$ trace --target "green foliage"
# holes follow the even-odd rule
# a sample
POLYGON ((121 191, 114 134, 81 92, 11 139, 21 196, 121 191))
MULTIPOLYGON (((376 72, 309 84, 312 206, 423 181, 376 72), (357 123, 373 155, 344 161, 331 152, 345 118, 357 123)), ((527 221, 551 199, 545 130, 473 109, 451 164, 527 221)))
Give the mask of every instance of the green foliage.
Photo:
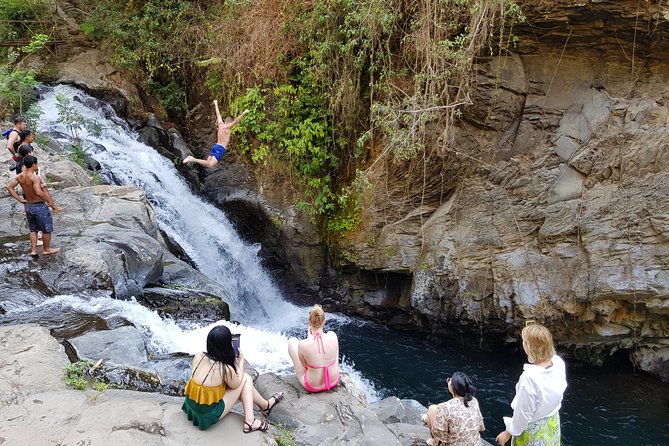
POLYGON ((80 24, 80 28, 83 33, 89 38, 93 40, 98 40, 102 38, 103 34, 103 30, 101 26, 95 21, 88 21, 80 24))
POLYGON ((20 21, 31 20, 29 21, 44 20, 53 10, 50 0, 2 0, 0 3, 0 16, 2 20, 7 22, 0 23, 0 41, 12 41, 22 39, 29 38, 35 33, 41 30, 38 25, 32 24, 27 25, 8 21, 20 21))
MULTIPOLYGON (((28 108, 22 115, 28 122, 29 128, 33 129, 37 128, 37 125, 40 119, 43 114, 43 110, 35 103, 32 103, 28 108)), ((44 141, 37 140, 37 142, 41 147, 44 141)), ((40 137, 40 135, 36 135, 36 139, 40 137)))
POLYGON ((160 83, 148 78, 145 84, 155 95, 165 109, 175 113, 183 114, 187 111, 188 107, 185 90, 175 79, 171 79, 165 83, 160 83))
MULTIPOLYGON (((35 141, 37 145, 40 149, 46 153, 49 153, 50 151, 48 144, 51 140, 52 139, 47 136, 39 133, 35 135, 35 141)), ((36 128, 35 127, 31 125, 32 128, 36 128)))
POLYGON ((97 391, 99 392, 103 392, 109 388, 109 384, 102 382, 97 381, 92 384, 92 388, 97 391))
POLYGON ((73 144, 69 153, 70 160, 72 161, 84 169, 86 166, 86 152, 84 148, 79 144, 73 144))
POLYGON ((141 2, 107 2, 100 4, 82 28, 85 33, 93 38, 104 38, 116 51, 115 64, 129 70, 142 80, 149 91, 157 96, 163 106, 176 117, 181 117, 187 109, 184 66, 195 61, 192 48, 199 46, 198 33, 208 23, 205 10, 197 7, 196 3, 186 0, 146 0, 141 2))
POLYGON ((49 39, 49 36, 45 34, 37 34, 32 37, 30 43, 26 45, 21 48, 21 52, 27 55, 33 54, 40 50, 44 48, 49 39))
POLYGON ((273 424, 274 430, 274 438, 278 446, 296 446, 295 438, 296 430, 284 425, 278 424, 273 424))
POLYGON ((334 210, 336 197, 332 190, 332 175, 338 168, 339 159, 330 148, 335 144, 327 110, 322 107, 318 95, 309 84, 296 82, 293 84, 283 84, 275 88, 269 89, 252 88, 247 90, 246 94, 236 99, 232 105, 232 110, 242 110, 248 108, 250 111, 235 129, 234 132, 241 134, 238 146, 243 153, 250 152, 252 160, 257 163, 263 162, 270 156, 280 159, 290 165, 296 173, 303 188, 305 199, 298 205, 313 216, 321 216, 334 210))
MULTIPOLYGON (((319 0, 281 3, 282 30, 288 43, 284 53, 275 55, 286 70, 275 79, 249 82, 243 73, 232 73, 230 52, 218 51, 207 42, 219 42, 208 23, 235 24, 255 3, 248 0, 203 3, 186 0, 118 0, 100 5, 81 28, 90 37, 100 36, 116 50, 116 63, 136 74, 146 87, 176 119, 184 119, 190 106, 202 100, 203 91, 230 103, 231 112, 252 111, 233 129, 235 149, 261 167, 289 166, 287 174, 300 193, 299 206, 318 222, 325 236, 338 236, 358 226, 364 193, 369 186, 364 174, 351 175, 373 157, 386 156, 394 160, 411 160, 428 148, 447 147, 452 139, 451 129, 470 100, 469 90, 475 80, 474 61, 482 55, 502 54, 516 42, 511 27, 524 19, 520 6, 512 0, 427 0, 413 3, 400 0, 319 0)), ((263 67, 249 54, 251 70, 263 67)), ((252 41, 256 36, 251 28, 242 37, 252 41)), ((233 47, 245 40, 231 37, 233 47)))
POLYGON ((362 171, 357 171, 357 176, 351 185, 343 187, 337 197, 338 205, 335 212, 331 215, 326 224, 325 231, 327 235, 337 237, 347 232, 355 230, 360 222, 360 216, 363 206, 362 199, 364 191, 372 187, 362 171))
POLYGON ((67 384, 72 387, 78 390, 83 390, 87 387, 88 383, 84 376, 92 364, 88 361, 78 361, 70 364, 65 367, 65 379, 67 384))
POLYGON ((0 113, 8 114, 17 113, 21 114, 26 111, 30 103, 30 95, 36 86, 35 71, 31 69, 13 69, 9 64, 0 64, 0 113))
MULTIPOLYGON (((17 113, 22 114, 26 113, 31 105, 31 94, 34 90, 36 85, 36 72, 31 69, 23 69, 18 67, 20 62, 16 64, 16 68, 12 66, 19 58, 24 53, 24 58, 43 49, 49 37, 43 34, 36 34, 31 39, 30 44, 21 47, 20 52, 14 51, 8 54, 7 63, 0 63, 0 113, 7 114, 17 113)), ((31 117, 39 117, 38 109, 29 110, 31 117)))
POLYGON ((89 383, 92 388, 100 392, 102 392, 108 389, 109 385, 103 382, 96 380, 94 380, 88 376, 89 370, 97 368, 90 361, 84 360, 66 365, 65 368, 65 380, 68 385, 78 390, 84 390, 88 387, 89 383))
POLYGON ((162 284, 161 287, 166 289, 177 290, 187 290, 188 288, 184 285, 180 283, 171 283, 169 284, 162 284))
MULTIPOLYGON (((91 179, 93 185, 99 185, 103 183, 102 179, 99 173, 95 171, 87 171, 88 174, 91 179)), ((81 166, 84 167, 86 166, 81 166)))

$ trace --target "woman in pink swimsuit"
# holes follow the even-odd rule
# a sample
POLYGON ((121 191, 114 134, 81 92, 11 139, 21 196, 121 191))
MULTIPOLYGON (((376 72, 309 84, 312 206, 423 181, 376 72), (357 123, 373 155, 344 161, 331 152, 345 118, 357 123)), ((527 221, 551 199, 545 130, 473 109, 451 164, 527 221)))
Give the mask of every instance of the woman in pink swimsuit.
POLYGON ((320 305, 316 305, 309 311, 308 326, 308 334, 306 339, 302 340, 295 338, 290 338, 288 342, 289 354, 293 362, 298 380, 308 392, 315 393, 330 390, 338 384, 340 378, 338 357, 339 353, 339 347, 337 335, 331 331, 324 333, 325 313, 320 305))

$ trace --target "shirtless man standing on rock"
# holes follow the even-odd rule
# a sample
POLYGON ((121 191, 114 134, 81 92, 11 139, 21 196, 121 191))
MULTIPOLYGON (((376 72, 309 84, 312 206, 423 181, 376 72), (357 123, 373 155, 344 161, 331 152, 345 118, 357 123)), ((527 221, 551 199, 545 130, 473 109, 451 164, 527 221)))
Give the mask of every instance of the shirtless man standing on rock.
POLYGON ((45 255, 57 253, 61 248, 51 248, 51 234, 53 229, 51 212, 49 206, 54 206, 50 195, 42 188, 41 181, 36 172, 38 168, 37 159, 32 156, 28 156, 23 159, 25 170, 14 178, 9 184, 7 189, 11 196, 21 203, 25 205, 26 217, 30 231, 31 255, 37 257, 37 248, 38 232, 41 231, 43 235, 43 254, 45 255), (21 197, 16 191, 17 184, 21 186, 25 198, 21 197))

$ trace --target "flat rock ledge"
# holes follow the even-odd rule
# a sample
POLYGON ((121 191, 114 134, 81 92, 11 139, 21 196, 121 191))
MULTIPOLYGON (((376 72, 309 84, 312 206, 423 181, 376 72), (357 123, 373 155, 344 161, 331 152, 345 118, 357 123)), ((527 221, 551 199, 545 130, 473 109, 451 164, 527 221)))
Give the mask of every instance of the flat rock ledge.
MULTIPOLYGON (((182 398, 155 393, 109 389, 100 392, 91 389, 83 391, 71 389, 64 381, 64 368, 69 362, 63 348, 49 333, 48 329, 35 325, 0 326, 0 445, 28 444, 37 446, 46 445, 195 445, 262 446, 277 445, 275 437, 291 436, 293 445, 399 445, 403 446, 424 445, 429 433, 417 415, 426 409, 414 400, 403 400, 393 397, 368 405, 364 396, 345 375, 336 390, 316 395, 305 393, 293 375, 281 376, 262 374, 255 381, 260 393, 269 395, 277 391, 285 391, 285 398, 270 414, 271 430, 267 433, 243 434, 239 404, 217 425, 206 431, 197 430, 181 412, 182 398)), ((483 446, 490 444, 482 440, 483 446)))
POLYGON ((68 387, 63 378, 65 365, 69 363, 63 349, 45 328, 31 325, 0 327, 0 444, 13 445, 116 445, 193 445, 268 446, 277 444, 270 433, 243 434, 241 415, 234 413, 227 416, 216 426, 206 431, 200 431, 190 424, 180 409, 182 398, 142 392, 121 390, 107 390, 100 392, 93 390, 79 391, 68 387))

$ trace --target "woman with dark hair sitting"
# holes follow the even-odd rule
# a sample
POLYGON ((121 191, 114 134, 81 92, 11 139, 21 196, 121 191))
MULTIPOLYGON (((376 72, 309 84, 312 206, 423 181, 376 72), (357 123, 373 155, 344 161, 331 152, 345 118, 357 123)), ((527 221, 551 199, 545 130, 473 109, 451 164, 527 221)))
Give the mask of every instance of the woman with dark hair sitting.
POLYGON ((429 446, 447 445, 460 446, 480 446, 481 440, 479 432, 485 430, 484 424, 477 399, 473 397, 476 389, 468 376, 461 372, 455 372, 447 381, 449 390, 453 397, 451 400, 437 405, 430 405, 427 414, 423 414, 423 420, 431 431, 432 437, 426 441, 429 446))
POLYGON ((232 343, 232 336, 230 330, 224 326, 216 326, 209 333, 207 339, 207 352, 196 354, 193 360, 191 375, 185 389, 185 400, 181 409, 187 414, 189 421, 202 430, 206 429, 216 423, 226 415, 237 401, 241 401, 244 413, 243 433, 247 433, 258 430, 266 431, 270 425, 265 421, 256 419, 254 415, 253 404, 257 405, 266 416, 274 406, 283 399, 283 392, 277 393, 267 400, 261 396, 254 386, 252 378, 243 371, 244 359, 240 349, 236 358, 232 343))

